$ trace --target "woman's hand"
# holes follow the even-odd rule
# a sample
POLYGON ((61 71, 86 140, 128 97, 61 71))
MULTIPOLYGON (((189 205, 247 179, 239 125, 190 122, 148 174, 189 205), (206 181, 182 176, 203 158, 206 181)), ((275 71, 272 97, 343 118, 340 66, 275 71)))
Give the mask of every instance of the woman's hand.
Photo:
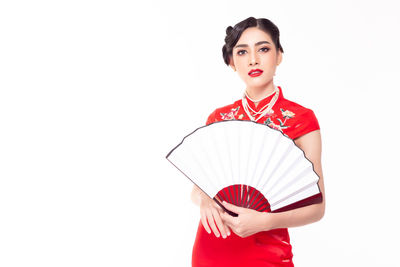
POLYGON ((273 229, 272 220, 271 214, 265 212, 261 212, 251 209, 239 207, 224 201, 222 202, 223 206, 229 210, 238 214, 238 216, 234 217, 225 212, 221 215, 222 219, 230 228, 234 233, 241 237, 247 237, 261 231, 267 231, 273 229))
POLYGON ((225 238, 230 235, 230 231, 228 226, 223 222, 221 218, 221 214, 224 213, 223 209, 212 199, 203 193, 202 192, 200 203, 200 208, 201 220, 202 224, 206 231, 210 234, 212 229, 216 237, 219 237, 221 232, 222 237, 225 238))

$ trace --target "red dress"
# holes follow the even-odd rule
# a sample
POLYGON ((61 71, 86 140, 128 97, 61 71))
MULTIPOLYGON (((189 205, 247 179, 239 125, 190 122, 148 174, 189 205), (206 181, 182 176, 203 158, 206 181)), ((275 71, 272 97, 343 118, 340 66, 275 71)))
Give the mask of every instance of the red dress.
MULTIPOLYGON (((252 266, 250 267, 294 266, 292 261, 293 253, 287 228, 276 229, 269 231, 260 232, 245 238, 241 238, 231 231, 231 235, 224 239, 221 237, 217 238, 214 233, 208 234, 205 230, 200 221, 192 253, 192 267, 208 267, 212 266, 227 267, 252 266)), ((266 124, 281 131, 291 139, 295 139, 307 133, 319 129, 319 125, 313 111, 283 97, 282 90, 279 85, 279 96, 271 111, 264 117, 256 122, 266 124)), ((217 109, 208 116, 207 124, 224 120, 250 120, 243 108, 241 99, 231 104, 217 109)), ((273 94, 260 102, 256 108, 253 102, 247 97, 247 102, 253 110, 257 111, 272 100, 273 94)))

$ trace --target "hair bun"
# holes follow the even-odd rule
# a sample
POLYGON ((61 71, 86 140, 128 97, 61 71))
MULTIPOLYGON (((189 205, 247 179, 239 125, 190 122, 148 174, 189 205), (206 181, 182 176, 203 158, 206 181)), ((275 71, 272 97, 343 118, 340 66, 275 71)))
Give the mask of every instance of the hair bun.
POLYGON ((228 26, 226 29, 226 34, 229 35, 230 35, 233 30, 233 27, 232 26, 228 26))

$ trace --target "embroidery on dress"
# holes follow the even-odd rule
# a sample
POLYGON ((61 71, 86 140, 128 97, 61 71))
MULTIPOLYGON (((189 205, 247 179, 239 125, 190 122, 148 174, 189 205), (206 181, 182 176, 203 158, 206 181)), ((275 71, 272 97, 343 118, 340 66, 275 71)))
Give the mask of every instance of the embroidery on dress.
POLYGON ((222 121, 223 120, 234 120, 236 115, 237 115, 240 107, 239 105, 237 108, 232 108, 230 112, 228 113, 220 113, 222 121))
POLYGON ((295 113, 291 112, 291 111, 280 108, 280 110, 282 114, 283 117, 282 119, 278 118, 277 117, 277 121, 279 121, 279 125, 275 124, 268 116, 267 120, 264 123, 274 129, 281 131, 284 129, 286 129, 291 126, 285 125, 287 119, 293 118, 295 115, 295 113), (283 121, 281 120, 283 119, 283 121))

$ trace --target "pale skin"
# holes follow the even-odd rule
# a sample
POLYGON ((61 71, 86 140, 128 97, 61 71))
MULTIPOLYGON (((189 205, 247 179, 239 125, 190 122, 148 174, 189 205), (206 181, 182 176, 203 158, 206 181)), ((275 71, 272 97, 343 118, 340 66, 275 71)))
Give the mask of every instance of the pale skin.
MULTIPOLYGON (((238 217, 233 217, 228 214, 213 200, 195 185, 194 185, 191 196, 192 200, 195 204, 199 205, 202 225, 208 233, 212 232, 217 237, 221 236, 225 238, 230 235, 231 231, 241 237, 247 237, 261 231, 266 231, 281 228, 297 227, 318 221, 324 216, 325 208, 325 194, 321 161, 321 137, 320 130, 315 130, 300 137, 294 140, 295 144, 303 150, 307 158, 313 163, 314 169, 320 178, 318 183, 324 200, 320 203, 284 212, 276 213, 259 212, 255 210, 236 206, 226 202, 222 203, 226 208, 238 214, 238 217)), ((277 66, 282 62, 282 55, 281 51, 277 50, 269 34, 255 27, 251 27, 246 29, 242 34, 232 52, 232 57, 230 63, 230 67, 237 72, 241 79, 245 82, 248 95, 253 99, 261 99, 273 92, 274 88, 273 79, 277 66), (263 74, 257 77, 252 77, 248 75, 249 70, 257 68, 263 70, 263 74)))

